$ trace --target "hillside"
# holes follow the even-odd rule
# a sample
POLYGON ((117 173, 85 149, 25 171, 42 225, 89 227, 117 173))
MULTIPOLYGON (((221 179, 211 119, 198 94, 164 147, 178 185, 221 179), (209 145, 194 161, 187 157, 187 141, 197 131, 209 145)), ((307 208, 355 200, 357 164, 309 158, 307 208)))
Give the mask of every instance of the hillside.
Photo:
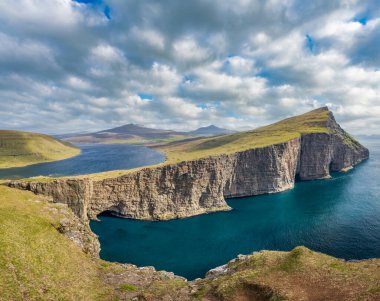
POLYGON ((111 210, 117 215, 131 218, 147 220, 164 220, 185 217, 230 209, 225 199, 279 192, 294 188, 296 180, 310 180, 330 178, 332 172, 346 171, 369 158, 369 151, 341 128, 336 122, 332 113, 326 108, 321 108, 299 116, 293 117, 271 125, 247 132, 210 138, 204 138, 170 143, 162 148, 167 156, 167 161, 157 165, 124 171, 112 171, 87 176, 69 177, 59 179, 39 178, 9 182, 11 187, 29 190, 51 196, 57 201, 68 204, 81 219, 94 218, 103 211, 111 210))
POLYGON ((25 132, 6 130, 0 130, 0 168, 19 167, 39 163, 65 159, 76 155, 80 153, 79 149, 66 142, 64 142, 47 135, 25 132))
MULTIPOLYGON (((35 300, 127 300, 123 298, 131 294, 136 294, 139 287, 143 287, 148 291, 150 284, 162 289, 167 286, 174 291, 175 285, 181 285, 180 278, 146 269, 139 269, 134 266, 114 264, 102 261, 94 253, 94 257, 84 253, 81 248, 81 241, 88 243, 93 240, 93 236, 88 234, 85 226, 79 222, 67 207, 61 204, 49 204, 47 199, 30 193, 12 189, 0 185, 0 296, 1 301, 35 300), (128 279, 121 278, 123 274, 129 275, 128 279)), ((98 242, 92 242, 96 248, 98 242)))
MULTIPOLYGON (((158 147, 167 155, 167 162, 174 163, 202 158, 222 154, 229 154, 246 150, 263 147, 288 141, 298 137, 302 134, 311 133, 328 133, 334 129, 329 128, 329 123, 333 117, 332 114, 327 107, 323 107, 298 116, 292 117, 267 126, 261 127, 254 130, 216 137, 212 137, 197 139, 190 141, 180 142, 182 141, 175 142, 158 147)), ((350 141, 354 141, 348 136, 345 138, 350 141)))
POLYGON ((218 127, 214 125, 212 125, 205 127, 201 127, 196 130, 188 132, 187 133, 188 135, 201 136, 214 136, 230 134, 234 133, 234 131, 218 127))
MULTIPOLYGON (((332 113, 326 106, 318 109, 296 116, 285 119, 270 125, 261 127, 253 130, 214 137, 196 137, 171 141, 151 146, 165 153, 166 157, 166 161, 156 166, 165 165, 214 156, 233 153, 267 146, 282 143, 301 136, 302 134, 313 133, 328 133, 335 130, 329 127, 330 122, 336 123, 332 113)), ((119 170, 97 173, 88 175, 91 179, 98 180, 117 177, 142 169, 142 168, 127 170, 119 170)), ((345 132, 343 137, 346 142, 356 146, 358 142, 345 132)), ((47 181, 52 180, 52 178, 44 178, 43 180, 47 181)))
POLYGON ((0 295, 2 301, 29 300, 133 300, 201 300, 205 301, 222 300, 368 300, 380 300, 380 263, 378 259, 355 262, 347 262, 300 247, 288 252, 263 251, 246 256, 240 256, 226 265, 209 272, 206 278, 190 282, 166 272, 157 272, 151 268, 138 268, 132 265, 107 262, 83 253, 75 236, 75 218, 68 208, 61 204, 49 204, 45 198, 31 193, 0 186, 0 286, 0 295), (71 224, 72 229, 67 232, 67 224, 71 224))
POLYGON ((216 127, 212 125, 207 127, 200 128, 196 130, 188 132, 183 132, 168 130, 150 128, 134 124, 129 124, 99 132, 74 135, 61 135, 63 140, 75 143, 103 143, 110 144, 117 143, 140 144, 151 144, 164 143, 202 136, 213 136, 231 133, 232 131, 216 127))

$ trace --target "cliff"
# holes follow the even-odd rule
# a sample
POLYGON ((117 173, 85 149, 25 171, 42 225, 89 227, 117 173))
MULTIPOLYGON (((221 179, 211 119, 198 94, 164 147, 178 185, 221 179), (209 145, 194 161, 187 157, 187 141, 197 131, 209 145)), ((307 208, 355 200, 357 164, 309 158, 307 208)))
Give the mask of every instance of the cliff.
MULTIPOLYGON (((251 136, 259 141, 268 138, 263 135, 273 135, 275 143, 264 142, 269 145, 245 147, 240 151, 221 154, 211 152, 211 156, 155 167, 141 169, 115 178, 96 180, 90 178, 60 179, 44 182, 11 182, 8 186, 29 190, 35 193, 51 196, 55 202, 67 204, 80 219, 94 218, 103 211, 109 210, 120 216, 138 219, 159 220, 185 217, 214 211, 229 210, 224 198, 248 196, 284 191, 293 187, 296 179, 307 180, 326 178, 330 176, 330 172, 345 170, 368 158, 369 151, 346 133, 336 122, 332 113, 326 107, 312 112, 286 120, 268 127, 262 135, 262 128, 244 135, 244 140, 251 136), (279 128, 280 132, 273 131, 279 128)), ((242 137, 240 133, 204 141, 201 145, 220 144, 221 139, 236 141, 242 137)), ((236 147, 236 142, 232 142, 231 147, 236 147)))
POLYGON ((380 259, 347 262, 300 247, 288 252, 264 251, 246 255, 242 255, 222 266, 209 271, 204 279, 188 281, 169 272, 157 271, 152 267, 137 267, 133 265, 108 262, 84 253, 92 254, 99 246, 95 236, 84 229, 83 224, 64 204, 52 204, 47 197, 35 195, 30 192, 0 186, 0 296, 2 301, 27 300, 163 300, 173 301, 200 300, 206 301, 221 300, 368 300, 380 300, 380 259))

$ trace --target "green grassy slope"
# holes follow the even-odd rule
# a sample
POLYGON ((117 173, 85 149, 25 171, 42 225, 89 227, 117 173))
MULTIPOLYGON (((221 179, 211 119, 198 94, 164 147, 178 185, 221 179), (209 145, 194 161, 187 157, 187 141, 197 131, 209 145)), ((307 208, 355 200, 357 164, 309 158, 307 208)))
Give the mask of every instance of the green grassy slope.
POLYGON ((59 211, 59 206, 52 204, 46 204, 43 198, 27 192, 19 191, 2 186, 0 186, 0 295, 2 300, 106 300, 105 296, 109 293, 109 289, 100 282, 99 275, 99 268, 97 263, 84 253, 68 239, 57 231, 59 220, 64 217, 59 211))
POLYGON ((380 300, 380 261, 376 259, 356 262, 347 262, 300 247, 288 252, 263 251, 228 264, 229 272, 214 279, 202 279, 190 285, 183 280, 145 268, 139 269, 133 266, 107 262, 89 256, 83 253, 79 247, 57 230, 62 220, 70 214, 62 205, 48 203, 44 198, 25 191, 21 191, 0 185, 0 301, 35 300, 131 300, 135 297, 139 300, 201 300, 205 301, 224 300, 380 300))
POLYGON ((303 133, 328 132, 327 123, 330 113, 327 108, 321 108, 304 114, 286 119, 273 124, 256 129, 251 131, 241 132, 234 134, 211 138, 197 139, 192 141, 173 143, 159 148, 167 155, 167 163, 176 163, 182 161, 192 160, 215 155, 232 153, 255 148, 263 147, 279 143, 285 142, 300 136, 303 133))
POLYGON ((298 247, 289 252, 268 251, 256 252, 244 259, 231 262, 226 266, 229 272, 214 279, 205 279, 198 282, 200 288, 193 296, 198 300, 265 300, 269 301, 280 300, 329 300, 333 301, 340 300, 380 300, 380 260, 376 259, 354 262, 348 262, 320 253, 314 252, 304 247, 298 247))
MULTIPOLYGON (((83 253, 79 247, 67 237, 58 231, 62 220, 69 219, 74 215, 69 209, 59 204, 48 203, 44 197, 35 195, 33 193, 9 188, 0 184, 0 301, 7 301, 41 300, 90 301, 96 300, 103 301, 129 300, 145 291, 152 298, 148 300, 161 300, 161 295, 179 294, 175 291, 187 285, 183 280, 153 271, 149 269, 142 269, 129 265, 125 266, 115 263, 106 262, 83 253)), ((180 297, 172 297, 168 300, 184 300, 180 297)))
POLYGON ((19 167, 37 163, 46 162, 65 159, 76 155, 80 153, 80 150, 70 144, 46 135, 27 132, 0 130, 0 168, 19 167))

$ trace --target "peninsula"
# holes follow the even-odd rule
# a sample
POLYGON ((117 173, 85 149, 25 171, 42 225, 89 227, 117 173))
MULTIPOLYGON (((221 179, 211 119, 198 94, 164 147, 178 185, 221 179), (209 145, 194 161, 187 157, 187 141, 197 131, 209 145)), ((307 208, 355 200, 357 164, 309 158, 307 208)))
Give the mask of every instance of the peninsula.
POLYGON ((49 178, 10 182, 9 186, 28 190, 52 197, 55 202, 68 204, 75 214, 84 221, 94 218, 103 211, 110 211, 121 217, 150 220, 163 220, 186 217, 205 213, 230 209, 224 198, 249 196, 284 191, 293 187, 296 179, 305 180, 324 179, 330 177, 330 172, 343 171, 361 162, 369 157, 369 151, 342 129, 336 122, 332 112, 326 107, 302 114, 256 130, 217 137, 203 138, 187 141, 170 143, 159 148, 166 154, 167 159, 163 164, 127 171, 110 172, 82 177, 55 179, 49 178))
POLYGON ((87 224, 89 220, 106 209, 125 217, 154 220, 184 217, 219 210, 229 210, 223 198, 277 192, 292 188, 297 177, 301 180, 327 179, 332 171, 344 171, 369 157, 369 151, 339 127, 330 111, 326 107, 252 131, 214 138, 204 138, 190 141, 171 143, 161 148, 167 155, 167 161, 160 165, 129 171, 119 171, 122 175, 114 177, 115 172, 79 177, 56 179, 45 178, 16 181, 0 186, 0 211, 2 223, 0 230, 0 263, 4 268, 0 270, 0 292, 3 300, 48 300, 53 299, 76 300, 319 300, 375 300, 379 298, 380 261, 376 259, 354 262, 348 262, 315 252, 303 247, 298 247, 289 252, 263 251, 247 255, 240 255, 225 265, 209 271, 204 279, 190 281, 164 271, 157 271, 153 268, 107 262, 99 259, 100 243, 87 224), (29 190, 35 193, 13 189, 11 187, 29 190))

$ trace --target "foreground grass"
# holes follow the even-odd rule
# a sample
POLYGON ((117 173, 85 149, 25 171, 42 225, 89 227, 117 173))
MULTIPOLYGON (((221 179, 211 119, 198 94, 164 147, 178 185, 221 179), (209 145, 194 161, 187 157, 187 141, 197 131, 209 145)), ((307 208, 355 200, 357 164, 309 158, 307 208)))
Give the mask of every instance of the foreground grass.
POLYGON ((241 260, 236 260, 228 264, 228 272, 214 279, 206 279, 198 281, 199 289, 193 295, 194 299, 203 300, 312 300, 380 300, 380 260, 368 260, 360 262, 348 262, 323 254, 312 251, 304 247, 298 247, 289 252, 267 251, 257 252, 241 260))
POLYGON ((46 204, 45 200, 30 193, 16 190, 0 186, 0 295, 2 300, 109 300, 110 289, 99 280, 99 267, 98 263, 85 254, 68 239, 57 231, 59 221, 63 216, 58 205, 46 204))
POLYGON ((19 167, 39 163, 65 159, 76 155, 80 153, 80 150, 70 144, 46 135, 26 132, 12 131, 0 130, 0 168, 19 167))
POLYGON ((131 265, 122 265, 93 258, 83 253, 80 248, 57 230, 62 218, 67 218, 68 211, 66 207, 58 204, 49 204, 46 199, 28 192, 8 188, 0 185, 0 301, 33 300, 133 300, 201 300, 207 301, 220 300, 370 300, 380 300, 380 259, 355 262, 347 262, 319 253, 313 252, 303 247, 299 247, 289 252, 262 251, 231 262, 227 266, 227 272, 212 279, 203 279, 190 283, 178 278, 146 268, 140 269, 131 265))
POLYGON ((13 189, 0 185, 0 301, 47 300, 88 301, 99 300, 104 301, 128 300, 146 294, 152 300, 161 300, 168 295, 172 295, 169 300, 183 300, 187 293, 186 289, 178 295, 178 290, 186 286, 186 282, 180 279, 157 272, 149 268, 140 269, 132 265, 122 265, 101 260, 87 255, 72 241, 58 231, 62 220, 71 218, 73 214, 65 205, 48 203, 44 197, 37 196, 29 192, 13 189))

